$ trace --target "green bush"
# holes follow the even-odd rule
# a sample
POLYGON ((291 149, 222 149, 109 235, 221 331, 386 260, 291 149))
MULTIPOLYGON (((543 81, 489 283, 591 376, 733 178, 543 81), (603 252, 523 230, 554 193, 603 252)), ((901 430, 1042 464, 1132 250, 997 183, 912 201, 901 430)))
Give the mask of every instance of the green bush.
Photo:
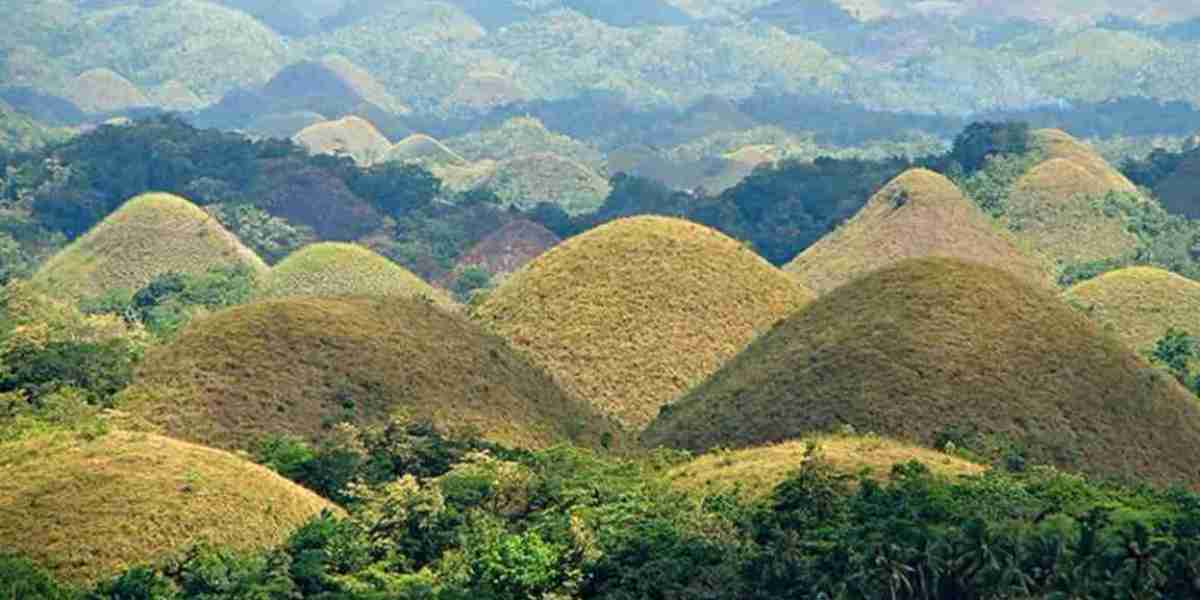
POLYGON ((75 600, 81 596, 75 591, 56 582, 53 577, 25 559, 0 552, 0 600, 75 600))

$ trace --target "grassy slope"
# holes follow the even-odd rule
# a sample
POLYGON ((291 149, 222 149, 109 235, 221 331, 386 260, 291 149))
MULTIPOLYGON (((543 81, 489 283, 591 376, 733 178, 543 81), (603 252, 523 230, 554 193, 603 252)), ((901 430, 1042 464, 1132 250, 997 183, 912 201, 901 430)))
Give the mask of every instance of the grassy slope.
POLYGON ((1116 335, 1134 349, 1147 350, 1173 326, 1194 335, 1200 335, 1200 283, 1161 269, 1149 267, 1131 267, 1113 271, 1076 285, 1067 290, 1063 297, 1082 307, 1091 318, 1116 335))
POLYGON ((244 551, 270 548, 284 541, 291 531, 322 510, 335 508, 325 501, 267 469, 224 452, 149 434, 112 432, 89 442, 65 433, 54 433, 0 446, 0 540, 0 550, 23 552, 67 581, 86 582, 115 574, 127 567, 164 558, 195 543, 209 543, 244 551))
POLYGON ((506 338, 554 376, 565 389, 632 427, 641 427, 651 420, 660 406, 709 375, 763 331, 810 300, 811 293, 734 240, 705 227, 680 220, 657 217, 641 217, 614 221, 558 245, 509 278, 477 311, 480 320, 506 338))
POLYGON ((702 455, 689 462, 672 469, 668 474, 675 486, 681 489, 707 494, 736 493, 746 498, 760 498, 768 494, 804 463, 810 443, 818 450, 818 455, 838 470, 851 475, 865 474, 873 479, 885 480, 894 465, 915 460, 929 467, 936 475, 949 477, 982 473, 986 469, 981 465, 941 452, 875 436, 815 435, 804 439, 739 450, 716 451, 702 455))
POLYGON ((602 205, 610 190, 609 181, 579 162, 550 153, 537 153, 517 157, 500 162, 485 184, 496 192, 499 197, 508 204, 527 209, 542 201, 549 201, 557 204, 570 214, 576 214, 592 211, 602 205))
POLYGON ((475 132, 445 141, 448 146, 460 155, 474 161, 489 159, 500 161, 517 156, 545 153, 550 153, 586 166, 590 169, 600 171, 604 166, 604 157, 601 152, 589 145, 549 130, 538 119, 530 117, 516 117, 507 120, 497 128, 475 132))
POLYGON ((104 67, 83 72, 72 82, 69 99, 84 111, 95 113, 108 113, 136 107, 143 107, 151 105, 149 99, 131 82, 117 73, 104 67))
POLYGON ((66 296, 94 296, 113 289, 137 290, 157 275, 170 271, 200 273, 216 265, 247 264, 260 275, 265 275, 267 268, 264 263, 212 217, 184 199, 167 194, 143 194, 131 200, 69 246, 50 259, 34 276, 34 282, 40 286, 66 296))
POLYGON ((272 268, 262 288, 263 297, 316 296, 386 296, 425 297, 440 305, 449 306, 453 303, 445 293, 434 288, 411 272, 366 248, 353 244, 327 242, 307 246, 293 253, 272 268))
POLYGON ((384 162, 394 161, 409 162, 416 162, 427 164, 466 165, 467 160, 433 137, 423 134, 413 134, 396 143, 385 155, 384 162))
POLYGON ((151 350, 138 372, 135 386, 120 399, 127 410, 163 427, 167 433, 221 447, 244 447, 267 433, 287 433, 318 440, 337 421, 368 423, 384 421, 397 409, 431 422, 444 431, 471 428, 496 441, 523 447, 548 445, 580 435, 583 443, 591 442, 601 425, 581 404, 569 400, 549 378, 514 355, 501 339, 484 334, 475 324, 419 300, 399 298, 355 299, 300 298, 265 301, 224 311, 193 323, 169 345, 151 350))
POLYGON ((315 124, 305 128, 294 136, 293 140, 315 154, 343 154, 351 156, 359 165, 368 165, 381 160, 391 148, 391 142, 368 121, 356 116, 348 116, 340 119, 315 124))
POLYGON ((904 259, 931 256, 953 257, 1003 268, 1029 281, 1050 284, 1049 268, 1039 260, 1023 255, 1004 232, 999 229, 946 178, 930 171, 918 169, 903 173, 878 192, 854 218, 797 256, 784 269, 798 276, 801 282, 818 293, 826 293, 857 277, 904 259))
POLYGON ((743 447, 785 440, 845 425, 927 445, 939 434, 955 428, 977 428, 980 434, 1000 434, 1023 446, 1033 460, 1100 475, 1134 475, 1153 481, 1197 481, 1200 471, 1190 455, 1200 442, 1200 410, 1194 397, 1163 373, 1159 373, 1048 290, 1031 286, 998 269, 947 259, 910 260, 864 277, 823 297, 767 333, 713 377, 662 414, 644 434, 644 442, 700 450, 718 446, 743 447))

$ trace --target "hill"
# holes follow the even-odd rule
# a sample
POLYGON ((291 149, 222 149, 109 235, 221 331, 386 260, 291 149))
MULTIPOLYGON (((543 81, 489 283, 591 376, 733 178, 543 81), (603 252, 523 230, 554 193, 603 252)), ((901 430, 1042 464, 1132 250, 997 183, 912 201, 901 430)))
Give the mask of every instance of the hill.
POLYGON ((169 434, 219 447, 244 448, 267 434, 292 434, 316 441, 342 420, 362 424, 385 422, 397 410, 446 432, 475 431, 489 439, 519 447, 539 447, 570 440, 594 444, 601 426, 589 410, 566 396, 548 377, 516 356, 501 339, 486 334, 473 323, 418 299, 394 298, 297 298, 263 301, 227 310, 191 323, 171 344, 151 349, 136 375, 135 384, 117 400, 121 408, 160 426, 169 434))
POLYGON ((596 172, 577 162, 551 153, 540 153, 522 156, 499 162, 494 171, 483 184, 492 190, 508 205, 524 209, 530 209, 540 202, 548 201, 559 205, 563 210, 572 215, 593 211, 602 205, 610 190, 609 182, 596 172))
POLYGON ((480 111, 529 99, 529 93, 513 78, 495 72, 472 72, 465 75, 451 94, 444 100, 443 105, 446 109, 463 108, 480 111))
POLYGON ((1085 143, 1080 141, 1059 129, 1041 129, 1031 132, 1033 144, 1044 153, 1047 159, 1066 159, 1081 167, 1098 179, 1105 191, 1136 192, 1136 186, 1117 170, 1107 163, 1101 155, 1085 143))
POLYGON ((804 285, 819 293, 826 293, 860 276, 907 258, 934 256, 952 257, 1003 268, 1028 281, 1050 284, 1049 269, 1019 251, 1006 232, 1001 231, 945 177, 927 170, 917 169, 901 174, 876 193, 853 218, 805 250, 783 268, 795 274, 804 285))
POLYGON ((91 441, 60 432, 0 445, 0 551, 21 552, 66 581, 85 583, 109 577, 135 565, 165 559, 196 543, 209 543, 241 551, 264 550, 282 544, 294 529, 325 509, 338 510, 334 506, 267 469, 225 452, 154 435, 113 431, 91 441))
POLYGON ((645 425, 665 403, 709 375, 763 331, 810 300, 811 293, 733 239, 708 228, 685 221, 659 217, 637 217, 614 221, 570 239, 540 256, 497 288, 478 309, 476 317, 542 366, 567 390, 634 429, 645 425))
POLYGON ((915 460, 929 467, 934 474, 946 477, 980 474, 985 470, 983 466, 942 452, 876 436, 830 435, 815 435, 804 439, 738 450, 716 451, 702 455, 669 471, 668 476, 676 488, 710 495, 734 493, 747 498, 760 498, 765 496, 803 465, 810 446, 816 449, 819 456, 840 472, 851 475, 865 474, 875 480, 887 480, 893 466, 915 460))
POLYGON ((561 134, 549 130, 540 120, 530 117, 516 117, 507 120, 498 127, 479 131, 447 140, 446 145, 467 159, 474 161, 489 159, 500 161, 514 157, 543 153, 548 153, 577 162, 599 172, 604 167, 605 161, 604 155, 594 147, 561 134))
POLYGON ((291 254, 272 268, 263 285, 262 292, 263 297, 319 296, 384 296, 423 297, 447 307, 452 303, 445 293, 434 288, 402 267, 366 248, 354 244, 327 242, 307 246, 291 254))
POLYGON ((110 70, 101 68, 84 71, 69 84, 70 100, 77 106, 87 112, 94 113, 110 113, 132 108, 149 106, 151 101, 129 80, 110 70))
POLYGON ((461 256, 452 270, 444 279, 451 282, 468 267, 476 267, 482 269, 490 275, 493 282, 498 282, 520 269, 530 262, 562 241, 555 234, 541 225, 525 219, 519 219, 511 222, 482 239, 461 256))
POLYGON ((45 263, 33 277, 35 284, 61 295, 76 297, 96 296, 110 290, 124 289, 132 292, 142 287, 157 275, 168 272, 202 273, 214 266, 241 264, 248 266, 261 277, 268 270, 263 261, 211 216, 186 200, 169 194, 153 193, 135 197, 45 263))
POLYGON ((245 127, 246 131, 252 134, 277 139, 289 139, 307 127, 326 121, 325 117, 318 113, 310 111, 295 111, 283 113, 269 113, 256 118, 245 127))
POLYGON ((413 134, 396 143, 385 155, 383 161, 413 162, 432 165, 448 165, 463 166, 467 164, 467 160, 433 137, 423 134, 413 134))
POLYGON ((1130 347, 1139 350, 1147 350, 1172 327, 1194 335, 1200 335, 1200 283, 1161 269, 1149 267, 1130 267, 1106 273, 1096 278, 1078 284, 1065 291, 1064 298, 1083 309, 1090 317, 1104 328, 1113 332, 1130 347))
POLYGON ((1189 451, 1200 442, 1200 408, 1192 395, 1168 376, 1152 368, 1049 290, 1038 288, 996 268, 944 258, 910 260, 863 277, 824 296, 775 327, 703 384, 663 411, 643 435, 643 442, 699 451, 715 447, 739 448, 793 439, 846 426, 928 446, 944 443, 1009 446, 1024 459, 1101 476, 1132 476, 1156 482, 1194 482, 1200 473, 1189 451))
POLYGON ((356 116, 348 116, 337 120, 318 123, 305 128, 294 136, 293 140, 314 154, 325 154, 348 155, 361 165, 368 165, 381 160, 391 147, 391 142, 368 121, 356 116))

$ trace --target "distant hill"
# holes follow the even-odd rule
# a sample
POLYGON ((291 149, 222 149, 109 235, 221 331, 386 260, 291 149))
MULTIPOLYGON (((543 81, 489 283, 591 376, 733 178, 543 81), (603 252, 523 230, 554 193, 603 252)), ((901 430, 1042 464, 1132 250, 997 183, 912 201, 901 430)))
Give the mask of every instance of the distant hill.
POLYGON ((293 137, 294 141, 314 154, 329 154, 350 156, 360 165, 368 165, 381 161, 391 148, 391 142, 368 121, 355 116, 348 116, 337 120, 317 123, 302 130, 293 137))
POLYGON ((958 258, 1002 268, 1029 282, 1048 285, 1052 283, 1050 267, 1037 258, 1025 255, 1014 243, 1010 236, 966 198, 950 180, 930 171, 919 169, 905 172, 885 186, 850 220, 805 250, 783 268, 795 274, 804 285, 819 293, 826 293, 858 277, 905 259, 936 256, 958 258))
POLYGON ((136 291, 156 276, 168 272, 201 273, 214 266, 245 265, 261 277, 268 270, 264 262, 202 209, 181 198, 167 194, 146 194, 130 200, 70 245, 48 260, 35 274, 33 280, 39 286, 68 297, 96 296, 110 290, 136 291))
POLYGON ((92 69, 80 74, 69 86, 72 102, 85 111, 93 113, 109 113, 137 107, 145 107, 151 104, 146 95, 127 79, 108 69, 92 69))
POLYGON ((1155 185, 1153 189, 1154 194, 1168 211, 1174 214, 1184 215, 1192 219, 1200 218, 1200 150, 1193 149, 1183 156, 1175 170, 1169 175, 1155 185))
POLYGON ((1071 287, 1064 294, 1064 298, 1080 308, 1091 318, 1136 350, 1147 351, 1152 349, 1155 342, 1173 328, 1194 335, 1200 335, 1200 283, 1161 269, 1149 267, 1130 267, 1109 272, 1071 287))
POLYGON ((451 94, 445 98, 442 104, 445 109, 452 110, 465 108, 477 111, 482 111, 530 99, 530 93, 511 77, 499 73, 474 71, 465 75, 451 94))
POLYGON ((585 445, 598 443, 600 432, 607 427, 580 403, 569 399, 548 377, 516 356, 501 339, 485 334, 477 325, 416 298, 297 298, 263 301, 223 311, 190 324, 168 345, 152 349, 137 372, 136 383, 117 400, 122 409, 162 427, 169 434, 221 447, 245 448, 268 434, 292 434, 315 442, 328 434, 334 424, 344 421, 360 424, 383 423, 399 410, 414 420, 429 423, 445 434, 475 432, 488 439, 518 447, 540 447, 573 440, 585 445))
POLYGON ((557 204, 569 214, 578 214, 592 211, 602 205, 610 190, 609 182, 596 172, 573 160, 551 153, 537 153, 520 156, 499 162, 494 171, 483 185, 495 192, 505 204, 524 209, 531 208, 540 202, 551 202, 557 204))
POLYGON ((44 125, 27 115, 17 111, 0 99, 0 149, 23 151, 29 151, 42 146, 50 142, 62 139, 67 136, 67 132, 44 125))
POLYGON ((327 242, 307 246, 293 253, 273 267, 263 283, 262 295, 266 297, 325 296, 394 296, 424 298, 446 307, 453 304, 445 293, 436 289, 402 267, 366 248, 353 244, 327 242))
POLYGON ((699 451, 716 447, 739 448, 793 439, 846 426, 928 446, 943 444, 1012 444, 1028 460, 1101 476, 1128 476, 1158 482, 1192 482, 1199 471, 1188 450, 1200 442, 1200 404, 1173 379, 1150 366, 1052 293, 995 268, 943 258, 908 260, 866 276, 829 293, 779 324, 701 385, 664 410, 643 435, 643 442, 699 451))
POLYGON ((256 118, 246 125, 245 129, 249 134, 278 139, 289 139, 307 127, 327 120, 323 115, 310 111, 296 111, 284 113, 270 113, 256 118))
POLYGON ((383 162, 413 162, 428 165, 455 165, 462 166, 467 164, 467 160, 433 137, 422 134, 413 134, 398 142, 390 148, 384 157, 383 162))
POLYGON ((518 349, 551 374, 568 391, 635 429, 646 424, 663 404, 706 377, 763 330, 808 302, 812 294, 736 241, 705 227, 677 219, 657 217, 619 219, 570 239, 538 257, 492 292, 476 312, 478 320, 510 341, 518 349))
POLYGON ((604 155, 595 147, 562 134, 551 131, 538 119, 531 117, 515 117, 505 121, 496 128, 484 129, 461 136, 446 140, 446 145, 462 156, 474 161, 489 159, 500 161, 518 156, 549 153, 580 163, 594 170, 602 169, 605 161, 604 155))
POLYGON ((474 267, 482 269, 492 277, 493 282, 501 281, 562 241, 556 235, 541 225, 522 219, 513 221, 479 241, 459 258, 454 268, 442 279, 447 283, 452 281, 467 268, 474 267))
POLYGON ((640 0, 636 2, 615 2, 611 0, 562 0, 562 4, 566 7, 598 20, 617 27, 627 27, 651 25, 686 25, 692 21, 691 17, 685 12, 663 0, 640 0))
POLYGON ((749 14, 754 18, 769 22, 787 31, 794 33, 802 33, 818 30, 834 30, 851 26, 859 22, 834 0, 778 0, 754 10, 749 14))
POLYGON ((245 552, 276 548, 296 529, 324 510, 340 511, 335 506, 268 469, 228 453, 150 434, 114 431, 93 439, 66 433, 50 433, 0 445, 0 515, 0 552, 20 552, 64 580, 82 585, 115 576, 134 565, 171 559, 195 544, 206 543, 245 552))

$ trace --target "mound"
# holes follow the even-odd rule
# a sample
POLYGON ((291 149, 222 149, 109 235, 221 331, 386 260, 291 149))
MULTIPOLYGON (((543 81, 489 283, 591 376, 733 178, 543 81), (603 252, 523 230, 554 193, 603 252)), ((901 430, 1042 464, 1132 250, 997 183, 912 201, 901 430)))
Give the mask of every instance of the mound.
POLYGON ((1148 267, 1131 267, 1113 271, 1076 285, 1068 290, 1063 297, 1084 309, 1091 318, 1110 330, 1134 349, 1147 350, 1172 327, 1196 335, 1200 335, 1200 283, 1161 269, 1148 267))
POLYGON ((135 384, 118 399, 124 409, 162 427, 168 434, 217 446, 243 448, 267 434, 292 434, 316 441, 337 422, 379 423, 398 410, 447 432, 470 430, 498 442, 521 447, 536 447, 567 441, 593 442, 601 424, 582 404, 568 398, 548 377, 516 356, 501 339, 483 333, 475 324, 415 298, 299 298, 264 301, 230 309, 192 323, 169 345, 152 349, 139 369, 135 384))
POLYGON ((1180 214, 1192 219, 1200 218, 1200 169, 1200 151, 1193 148, 1179 163, 1175 170, 1156 185, 1153 190, 1154 194, 1161 202, 1165 209, 1174 214, 1180 214))
POLYGON ((652 420, 659 407, 713 372, 767 327, 807 303, 812 294, 736 241, 706 227, 673 218, 639 217, 614 221, 569 240, 540 256, 497 288, 477 310, 477 317, 548 371, 567 390, 636 429, 652 420))
POLYGON ((671 469, 668 476, 677 488, 707 494, 721 494, 736 493, 748 499, 760 498, 767 495, 804 463, 810 445, 819 449, 819 456, 837 470, 850 475, 864 474, 874 480, 886 480, 894 465, 916 460, 929 467, 934 474, 946 477, 980 474, 986 467, 945 453, 875 436, 818 435, 802 440, 732 451, 719 451, 702 455, 687 463, 671 469))
POLYGON ((416 162, 424 164, 453 165, 460 166, 468 164, 465 159, 431 136, 420 134, 415 134, 405 138, 393 146, 384 156, 384 162, 416 162))
POLYGON ((804 251, 783 268, 817 293, 826 293, 857 277, 904 259, 931 256, 951 257, 1000 267, 1028 281, 1049 283, 1048 269, 1018 251, 1005 232, 1001 231, 945 177, 927 170, 917 169, 901 174, 873 196, 851 220, 804 251))
POLYGON ((0 540, 0 551, 17 552, 28 556, 64 580, 83 584, 114 575, 130 566, 160 560, 199 542, 243 551, 262 550, 281 544, 293 530, 324 510, 337 510, 334 506, 267 469, 221 451, 149 434, 112 432, 89 442, 60 432, 0 446, 0 540))
POLYGON ((347 87, 367 102, 379 107, 392 113, 402 115, 411 113, 411 109, 392 96, 383 85, 379 82, 366 70, 355 64, 343 56, 334 54, 321 59, 321 64, 336 74, 347 87))
POLYGON ((183 83, 177 80, 170 80, 151 91, 154 105, 167 110, 185 112, 199 109, 205 104, 203 100, 193 92, 183 83))
POLYGON ((108 69, 93 69, 81 73, 68 87, 71 102, 88 113, 110 113, 132 108, 149 106, 151 101, 132 83, 120 75, 108 69))
POLYGON ((467 268, 473 267, 481 268, 491 276, 494 283, 517 271, 561 241, 555 234, 539 224, 523 219, 511 222, 481 240, 460 257, 455 267, 446 277, 446 281, 452 281, 467 268))
POLYGON ((482 72, 473 72, 467 74, 460 82, 452 94, 443 103, 447 108, 462 107, 480 111, 529 99, 529 92, 512 79, 498 73, 482 72))
POLYGON ((348 116, 337 120, 318 123, 305 128, 294 136, 293 140, 314 154, 331 154, 348 155, 361 165, 368 165, 381 160, 391 147, 391 142, 368 121, 356 116, 348 116))
POLYGON ((1079 166, 1098 179, 1104 191, 1136 192, 1136 186, 1117 170, 1108 164, 1102 156, 1089 146, 1066 133, 1056 129, 1040 129, 1031 133, 1035 145, 1050 159, 1058 158, 1068 160, 1079 166))
POLYGON ((1168 376, 1152 368, 1053 294, 995 268, 944 258, 909 260, 863 277, 823 297, 775 327, 705 383, 664 411, 642 436, 645 443, 700 450, 716 447, 745 447, 792 439, 844 425, 926 445, 975 431, 984 439, 1008 441, 1032 460, 1103 476, 1134 476, 1155 481, 1196 481, 1200 471, 1190 454, 1200 441, 1200 408, 1193 397, 1168 376))
POLYGON ((1037 165, 1016 182, 1005 203, 1005 220, 1018 238, 1049 258, 1065 264, 1091 261, 1120 256, 1133 251, 1137 245, 1137 237, 1128 231, 1124 220, 1118 215, 1107 215, 1095 202, 1114 189, 1099 176, 1072 160, 1064 158, 1052 158, 1037 165))
POLYGON ((548 153, 577 162, 593 170, 602 170, 605 165, 604 155, 593 147, 570 137, 549 130, 539 119, 530 117, 515 117, 504 121, 499 127, 483 130, 448 140, 446 145, 469 160, 477 161, 488 159, 499 161, 515 157, 541 153, 548 153))
POLYGON ((293 253, 272 268, 263 287, 263 297, 321 296, 388 296, 423 297, 442 305, 451 305, 448 297, 402 267, 364 247, 353 244, 327 242, 307 246, 293 253))
POLYGON ((202 209, 181 198, 167 194, 144 194, 130 200, 87 233, 50 259, 34 276, 34 282, 40 286, 66 296, 80 297, 100 295, 106 291, 120 289, 135 291, 160 274, 168 272, 202 273, 215 266, 241 264, 249 267, 261 276, 267 269, 263 261, 202 209))
POLYGON ((609 182, 595 172, 583 165, 555 154, 539 153, 500 162, 484 184, 491 189, 508 205, 528 210, 541 202, 548 201, 557 204, 570 215, 594 211, 602 205, 610 190, 609 182))
POLYGON ((257 118, 247 125, 246 130, 253 134, 276 139, 290 139, 303 129, 326 120, 322 114, 309 111, 298 111, 285 113, 271 113, 257 118))

